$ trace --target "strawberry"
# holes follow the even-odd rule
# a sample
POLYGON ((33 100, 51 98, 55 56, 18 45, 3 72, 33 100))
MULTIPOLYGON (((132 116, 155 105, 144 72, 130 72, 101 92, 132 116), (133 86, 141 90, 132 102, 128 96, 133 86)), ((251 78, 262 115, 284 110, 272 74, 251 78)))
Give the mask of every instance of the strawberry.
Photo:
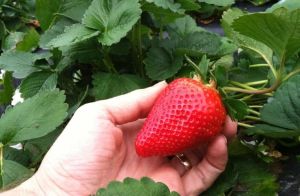
POLYGON ((201 82, 190 78, 181 78, 175 80, 168 85, 164 91, 160 94, 155 103, 144 124, 142 129, 138 134, 135 143, 136 151, 138 155, 143 157, 152 156, 165 156, 178 154, 188 149, 193 148, 205 141, 205 143, 213 138, 221 131, 225 121, 226 115, 226 111, 222 103, 221 98, 216 89, 213 87, 205 85, 201 82))

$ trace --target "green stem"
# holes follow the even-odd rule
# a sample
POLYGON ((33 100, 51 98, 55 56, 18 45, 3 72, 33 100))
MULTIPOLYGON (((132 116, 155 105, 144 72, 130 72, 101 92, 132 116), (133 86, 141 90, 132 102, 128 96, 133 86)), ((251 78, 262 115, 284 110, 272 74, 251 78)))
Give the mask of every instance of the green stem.
POLYGON ((286 76, 284 77, 283 81, 284 81, 297 74, 300 73, 300 69, 297 69, 291 72, 286 76))
POLYGON ((238 126, 245 127, 246 128, 250 128, 254 127, 254 126, 244 123, 238 122, 238 126))
POLYGON ((260 113, 252 109, 248 109, 248 112, 254 114, 258 116, 260 116, 260 113))
POLYGON ((224 90, 227 91, 239 92, 249 94, 264 94, 272 92, 279 87, 279 86, 281 82, 281 80, 276 80, 271 87, 265 89, 255 90, 245 89, 233 87, 223 87, 224 90))
POLYGON ((258 108, 259 109, 263 107, 262 105, 250 105, 249 108, 258 108))
POLYGON ((252 64, 254 65, 250 65, 249 68, 253 68, 262 67, 269 67, 269 65, 267 64, 252 64))
POLYGON ((187 60, 188 63, 190 63, 197 73, 202 79, 204 78, 199 67, 186 55, 184 55, 186 60, 187 60))
POLYGON ((4 144, 0 143, 0 176, 2 176, 3 172, 3 156, 4 158, 3 153, 3 145, 4 144))
POLYGON ((278 142, 284 146, 289 147, 294 147, 300 144, 299 143, 298 141, 289 141, 287 142, 283 140, 278 140, 278 142))
POLYGON ((134 27, 132 31, 132 37, 133 49, 133 53, 132 58, 134 62, 136 71, 140 71, 138 72, 142 75, 140 76, 144 76, 143 58, 142 47, 142 43, 141 26, 141 20, 139 20, 134 27))
POLYGON ((103 49, 104 57, 103 61, 106 66, 109 70, 110 72, 114 73, 118 73, 118 72, 115 68, 113 63, 109 55, 109 49, 107 48, 105 48, 103 49))
POLYGON ((137 40, 138 45, 137 43, 139 54, 139 61, 141 67, 142 64, 142 59, 143 55, 142 46, 142 29, 141 31, 142 27, 141 20, 138 21, 137 36, 137 38, 138 42, 137 40))
POLYGON ((249 47, 248 45, 241 45, 244 47, 252 50, 256 52, 261 55, 270 68, 275 78, 277 79, 277 72, 269 58, 262 52, 253 47, 249 47))
POLYGON ((230 81, 230 84, 243 88, 249 90, 258 90, 256 88, 249 86, 245 84, 234 81, 230 81))
POLYGON ((245 85, 252 86, 264 84, 268 83, 268 80, 260 80, 262 81, 258 81, 245 83, 245 85))
POLYGON ((21 9, 20 9, 7 5, 3 4, 5 5, 2 5, 1 7, 9 9, 15 12, 22 13, 20 14, 26 15, 26 12, 21 9))
POLYGON ((251 116, 247 115, 249 116, 245 116, 246 119, 255 120, 256 121, 260 121, 261 119, 257 117, 251 116))
POLYGON ((241 101, 245 101, 250 99, 255 95, 251 94, 249 95, 248 95, 240 99, 241 101))
POLYGON ((285 63, 285 55, 283 55, 282 60, 281 58, 280 65, 278 75, 280 77, 282 77, 284 71, 285 63))
POLYGON ((159 35, 160 40, 163 40, 163 26, 164 25, 160 24, 159 35))

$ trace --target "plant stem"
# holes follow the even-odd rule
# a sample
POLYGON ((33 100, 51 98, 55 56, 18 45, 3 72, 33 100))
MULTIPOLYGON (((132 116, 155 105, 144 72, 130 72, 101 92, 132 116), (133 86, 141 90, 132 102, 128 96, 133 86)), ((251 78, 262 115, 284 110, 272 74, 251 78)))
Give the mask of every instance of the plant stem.
POLYGON ((0 143, 0 176, 2 176, 3 172, 3 145, 4 144, 0 143))
POLYGON ((188 63, 190 63, 197 73, 201 78, 204 78, 202 74, 200 69, 199 69, 198 65, 197 65, 186 55, 184 55, 186 60, 187 60, 188 63))
POLYGON ((163 26, 164 25, 160 24, 159 35, 160 40, 163 40, 163 26))
POLYGON ((246 45, 241 45, 244 47, 252 50, 256 52, 261 55, 270 68, 272 72, 276 79, 277 79, 277 72, 269 58, 262 52, 256 49, 257 48, 250 47, 246 45))
POLYGON ((230 81, 230 84, 240 87, 241 87, 248 90, 258 90, 256 88, 249 86, 245 84, 234 81, 230 81))
POLYGON ((246 119, 255 120, 256 121, 260 121, 261 119, 257 117, 251 116, 245 116, 246 119))
POLYGON ((299 143, 298 141, 290 142, 292 141, 287 142, 283 140, 278 140, 279 143, 287 147, 294 147, 300 144, 299 143))
POLYGON ((254 114, 258 116, 260 116, 260 113, 252 109, 248 109, 248 112, 254 114))
POLYGON ((251 105, 248 107, 253 108, 259 108, 259 109, 263 107, 262 105, 251 105))
POLYGON ((254 127, 254 126, 244 123, 238 122, 238 126, 245 127, 246 128, 250 128, 254 127))
POLYGON ((105 48, 103 49, 104 57, 103 61, 106 66, 109 70, 110 72, 114 73, 118 73, 114 66, 114 65, 109 55, 109 49, 107 48, 105 48))
POLYGON ((142 59, 143 61, 142 44, 141 26, 141 20, 138 20, 138 21, 132 30, 132 37, 133 49, 133 53, 132 58, 135 63, 134 64, 136 71, 139 71, 140 74, 143 78, 144 74, 144 69, 142 59))
POLYGON ((245 89, 233 87, 223 87, 224 90, 227 91, 239 92, 249 94, 264 94, 272 92, 279 87, 279 86, 281 82, 281 80, 276 80, 271 87, 265 89, 255 90, 245 89))
POLYGON ((241 101, 245 101, 252 98, 254 95, 252 94, 247 96, 246 96, 240 99, 241 101))
POLYGON ((268 80, 260 80, 262 81, 258 81, 245 83, 245 85, 252 86, 264 84, 268 83, 268 80))
POLYGON ((282 77, 284 71, 285 63, 285 55, 283 55, 281 61, 280 60, 280 65, 278 75, 280 77, 282 77))
POLYGON ((264 67, 269 67, 269 65, 267 64, 252 64, 254 65, 249 65, 249 68, 264 67))
POLYGON ((300 73, 300 69, 297 69, 291 72, 286 76, 284 77, 283 81, 284 81, 297 74, 300 73))

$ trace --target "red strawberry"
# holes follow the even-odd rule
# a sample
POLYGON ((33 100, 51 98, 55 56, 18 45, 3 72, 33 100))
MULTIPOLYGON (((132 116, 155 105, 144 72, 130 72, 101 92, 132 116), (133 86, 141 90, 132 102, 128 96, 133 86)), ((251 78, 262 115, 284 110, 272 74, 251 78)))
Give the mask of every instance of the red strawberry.
POLYGON ((203 142, 209 141, 218 134, 221 130, 225 121, 226 116, 226 112, 221 100, 221 98, 215 88, 207 86, 196 80, 187 78, 182 78, 172 81, 160 95, 156 101, 150 113, 136 139, 135 144, 137 154, 143 157, 159 155, 162 156, 174 155, 196 146, 203 142))

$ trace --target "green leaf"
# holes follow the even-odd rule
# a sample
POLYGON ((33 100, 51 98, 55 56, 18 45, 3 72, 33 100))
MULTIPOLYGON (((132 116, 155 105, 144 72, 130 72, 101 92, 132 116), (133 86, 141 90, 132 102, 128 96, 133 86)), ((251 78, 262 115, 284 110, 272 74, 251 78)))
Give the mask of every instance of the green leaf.
POLYGON ((242 16, 246 15, 246 12, 243 11, 237 8, 231 8, 224 12, 221 21, 221 25, 223 28, 226 35, 227 36, 232 39, 234 38, 235 33, 232 27, 232 25, 233 21, 242 16))
POLYGON ((22 52, 14 51, 9 51, 2 53, 2 55, 0 57, 0 69, 3 69, 7 71, 12 71, 15 78, 23 78, 27 76, 33 72, 37 70, 38 69, 34 67, 35 55, 31 53, 22 52))
MULTIPOLYGON (((9 72, 5 72, 3 76, 2 83, 2 89, 0 91, 0 105, 7 104, 11 103, 14 92, 13 78, 11 73, 9 72)), ((0 81, 1 83, 1 79, 0 81)))
POLYGON ((230 68, 229 73, 229 77, 231 81, 236 81, 242 83, 253 82, 257 81, 266 80, 266 79, 268 76, 269 71, 270 71, 268 67, 250 68, 249 66, 254 63, 247 57, 246 59, 244 58, 240 58, 238 62, 230 68))
POLYGON ((68 112, 68 118, 71 118, 76 111, 82 104, 84 100, 87 96, 89 91, 89 86, 87 86, 85 90, 81 92, 77 95, 72 97, 72 99, 68 102, 70 106, 68 112))
POLYGON ((236 2, 233 0, 221 0, 223 1, 217 0, 198 0, 198 2, 205 3, 213 5, 225 7, 230 6, 236 2))
POLYGON ((248 135, 259 135, 271 138, 278 139, 284 138, 291 139, 296 138, 300 136, 300 131, 299 129, 295 130, 290 130, 283 128, 267 124, 255 124, 255 126, 242 131, 244 133, 248 135))
POLYGON ((235 59, 234 58, 232 54, 228 55, 223 56, 214 63, 214 64, 216 67, 219 66, 223 66, 227 68, 227 69, 231 68, 231 67, 233 64, 235 59))
POLYGON ((232 8, 234 9, 230 9, 224 13, 222 19, 221 24, 225 32, 225 34, 241 47, 250 49, 261 55, 268 64, 272 64, 273 51, 267 46, 261 42, 258 41, 249 37, 242 35, 235 31, 232 27, 232 23, 237 19, 240 17, 245 15, 245 13, 239 9, 237 8, 232 8))
POLYGON ((57 13, 59 9, 61 4, 62 4, 62 0, 36 0, 36 16, 40 23, 41 27, 43 30, 47 30, 51 25, 53 22, 55 18, 55 14, 57 13))
POLYGON ((234 166, 234 164, 230 162, 227 166, 226 169, 215 182, 212 187, 209 188, 209 189, 200 195, 205 196, 221 196, 225 195, 224 193, 228 191, 233 187, 236 185, 238 178, 238 172, 234 166))
POLYGON ((124 55, 129 55, 130 51, 132 48, 132 43, 127 39, 122 39, 119 43, 115 44, 110 47, 109 53, 113 55, 123 56, 124 55))
POLYGON ((32 175, 33 173, 32 171, 17 163, 13 161, 9 160, 3 160, 3 165, 0 165, 1 167, 2 172, 0 174, 1 179, 0 180, 0 185, 2 189, 4 188, 13 187, 19 184, 24 181, 32 175))
POLYGON ((135 179, 130 178, 126 178, 123 182, 114 181, 110 183, 109 184, 107 188, 103 188, 99 190, 96 194, 98 196, 124 195, 139 196, 143 195, 144 196, 152 196, 156 195, 163 196, 179 196, 179 194, 175 192, 170 192, 169 188, 165 185, 164 184, 159 182, 155 182, 149 178, 145 177, 139 181, 135 179))
POLYGON ((22 93, 22 97, 24 98, 28 98, 33 96, 38 93, 42 91, 49 90, 53 90, 56 88, 58 76, 56 73, 55 73, 43 71, 39 72, 35 72, 33 73, 23 80, 20 86, 20 92, 22 93))
POLYGON ((30 167, 34 167, 39 166, 44 156, 50 148, 57 138, 61 133, 63 128, 62 127, 58 127, 56 130, 42 137, 31 140, 26 141, 24 145, 24 151, 28 154, 26 158, 30 159, 30 167))
POLYGON ((64 0, 64 1, 60 10, 60 14, 77 22, 81 22, 82 19, 85 12, 91 4, 92 0, 64 0))
POLYGON ((68 106, 64 103, 65 99, 64 93, 57 90, 53 91, 44 91, 38 94, 33 97, 26 100, 22 103, 17 105, 13 108, 7 110, 0 120, 0 142, 5 145, 36 138, 46 135, 52 131, 63 122, 67 114, 67 110, 68 106))
POLYGON ((256 158, 248 154, 244 156, 240 156, 232 158, 232 162, 234 162, 237 170, 239 174, 238 181, 238 185, 242 188, 239 190, 233 191, 233 195, 242 196, 272 195, 276 195, 277 189, 278 191, 279 186, 276 182, 276 177, 270 173, 267 167, 268 165, 264 163, 256 158))
POLYGON ((172 52, 165 48, 154 47, 152 48, 151 48, 147 54, 147 56, 144 60, 146 72, 149 77, 154 80, 164 80, 173 76, 177 73, 182 66, 183 64, 183 57, 174 55, 172 52))
POLYGON ((231 40, 226 37, 222 37, 221 40, 221 46, 220 46, 216 55, 216 56, 221 57, 223 57, 224 55, 233 54, 236 50, 237 52, 238 47, 236 43, 235 43, 231 40))
POLYGON ((174 0, 146 0, 146 2, 151 3, 152 3, 158 7, 162 7, 160 8, 171 10, 173 12, 183 14, 185 10, 181 9, 181 4, 179 3, 175 3, 174 0))
POLYGON ((230 157, 233 156, 240 156, 250 154, 252 153, 251 149, 244 144, 242 140, 239 139, 241 138, 236 137, 232 139, 229 144, 228 148, 228 152, 230 157))
POLYGON ((220 37, 215 34, 208 32, 203 32, 205 31, 201 32, 196 32, 189 34, 182 39, 178 44, 176 47, 176 53, 181 54, 186 54, 190 56, 193 56, 200 57, 204 54, 211 55, 216 55, 221 44, 221 40, 220 37))
POLYGON ((258 13, 242 16, 234 21, 232 25, 235 30, 242 34, 264 43, 272 49, 281 61, 287 59, 293 55, 297 51, 299 51, 300 43, 300 9, 290 12, 283 8, 277 10, 273 13, 258 13))
POLYGON ((93 75, 93 83, 94 87, 92 90, 92 92, 96 99, 100 100, 101 99, 105 99, 110 98, 127 93, 133 90, 141 88, 146 86, 146 82, 142 79, 135 75, 125 74, 122 75, 109 73, 97 73, 93 75))
POLYGON ((23 36, 24 38, 25 33, 21 32, 12 32, 14 33, 10 33, 4 40, 2 44, 2 50, 5 51, 12 50, 16 48, 17 42, 18 44, 21 40, 22 42, 23 36))
POLYGON ((30 52, 36 48, 38 47, 38 43, 39 43, 40 36, 34 28, 30 28, 30 30, 26 33, 21 42, 17 43, 16 48, 19 51, 30 52))
POLYGON ((2 40, 5 36, 7 34, 7 30, 5 24, 1 19, 0 21, 0 40, 2 40))
POLYGON ((228 82, 228 73, 227 69, 223 66, 217 66, 215 69, 214 74, 215 79, 216 77, 217 86, 219 87, 226 86, 228 82))
POLYGON ((261 118, 263 121, 276 126, 288 129, 300 129, 300 105, 299 107, 300 99, 300 76, 297 75, 286 82, 276 91, 274 95, 263 108, 261 111, 261 118))
POLYGON ((95 38, 91 38, 82 42, 77 43, 63 48, 62 51, 64 56, 68 57, 74 62, 76 61, 80 63, 88 63, 97 64, 98 61, 98 63, 103 60, 102 59, 101 47, 100 45, 95 38))
POLYGON ((246 103, 242 101, 235 99, 228 98, 223 101, 223 102, 226 106, 228 114, 234 119, 239 120, 245 119, 244 118, 247 114, 248 116, 248 107, 246 103))
POLYGON ((164 9, 163 7, 159 7, 157 6, 153 3, 144 3, 142 7, 142 10, 148 12, 152 16, 156 26, 166 25, 170 23, 175 21, 178 18, 180 18, 184 16, 182 13, 174 12, 169 9, 164 9))
POLYGON ((4 159, 6 160, 10 160, 18 163, 24 166, 24 167, 28 167, 30 163, 30 158, 29 153, 23 150, 20 150, 7 146, 3 148, 4 152, 4 159))
POLYGON ((228 194, 236 196, 245 196, 272 195, 276 195, 279 187, 278 183, 276 182, 276 178, 268 169, 268 165, 260 160, 256 157, 251 154, 247 153, 239 156, 231 156, 227 167, 225 171, 215 183, 207 191, 202 194, 205 196, 223 196, 228 194))
POLYGON ((50 41, 64 33, 64 30, 66 26, 71 26, 73 24, 70 20, 66 19, 62 20, 60 20, 55 24, 50 27, 45 33, 41 35, 40 42, 40 44, 39 42, 41 48, 49 48, 48 44, 50 41))
POLYGON ((210 61, 211 60, 207 59, 206 55, 203 55, 200 62, 198 66, 201 73, 201 76, 203 81, 207 81, 207 75, 210 61))
POLYGON ((87 28, 81 24, 73 24, 75 25, 67 26, 65 29, 64 33, 62 34, 61 34, 54 39, 49 42, 47 46, 58 47, 69 45, 70 45, 83 41, 96 36, 99 35, 99 31, 95 31, 87 28))
POLYGON ((268 103, 264 105, 261 111, 261 120, 267 124, 258 124, 253 128, 247 129, 245 133, 252 134, 256 134, 263 135, 274 138, 292 138, 300 135, 300 108, 299 104, 300 100, 300 75, 298 75, 293 77, 280 86, 275 93, 273 97, 269 98, 268 103))
POLYGON ((86 12, 82 21, 85 26, 97 30, 101 32, 99 38, 99 42, 105 45, 111 45, 118 42, 131 30, 133 26, 139 19, 142 12, 140 5, 138 0, 93 0, 91 5, 86 12))
POLYGON ((175 1, 178 2, 184 10, 189 11, 196 11, 200 9, 201 8, 199 4, 195 1, 197 0, 179 0, 175 1))
POLYGON ((253 5, 258 6, 260 6, 265 4, 273 0, 247 0, 250 1, 253 5))
POLYGON ((300 4, 299 0, 280 0, 280 1, 272 5, 273 6, 269 8, 265 11, 270 12, 272 12, 277 9, 281 7, 283 7, 291 11, 294 10, 298 9, 300 8, 300 4))
POLYGON ((176 37, 183 38, 188 35, 193 33, 198 32, 205 31, 204 29, 198 26, 193 18, 187 15, 184 17, 176 19, 177 20, 172 23, 168 25, 168 29, 171 37, 176 37))

